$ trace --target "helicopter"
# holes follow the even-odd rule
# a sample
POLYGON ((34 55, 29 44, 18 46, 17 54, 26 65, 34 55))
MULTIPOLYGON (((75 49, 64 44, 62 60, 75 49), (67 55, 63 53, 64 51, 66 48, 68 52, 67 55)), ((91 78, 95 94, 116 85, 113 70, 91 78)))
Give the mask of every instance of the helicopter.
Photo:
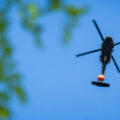
POLYGON ((111 60, 111 58, 118 72, 120 73, 120 70, 117 64, 115 59, 112 54, 113 50, 113 49, 115 46, 120 44, 120 42, 116 43, 113 42, 113 38, 110 36, 108 36, 104 38, 100 30, 96 21, 94 20, 92 20, 92 21, 100 36, 102 40, 102 44, 100 49, 98 49, 82 53, 76 55, 76 57, 78 57, 89 54, 101 51, 101 53, 99 59, 102 64, 102 66, 101 75, 100 73, 97 77, 98 81, 92 81, 92 85, 95 85, 101 87, 108 87, 111 85, 107 83, 102 82, 105 80, 105 73, 106 67, 111 60))

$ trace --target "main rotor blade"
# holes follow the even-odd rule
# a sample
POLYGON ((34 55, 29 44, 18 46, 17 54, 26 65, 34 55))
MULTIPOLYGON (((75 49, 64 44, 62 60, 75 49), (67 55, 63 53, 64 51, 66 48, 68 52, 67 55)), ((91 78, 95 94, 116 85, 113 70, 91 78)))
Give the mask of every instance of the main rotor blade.
POLYGON ((113 56, 112 55, 112 59, 115 66, 118 71, 119 73, 120 71, 120 70, 113 56))
POLYGON ((92 20, 100 36, 102 40, 103 42, 104 40, 103 36, 95 20, 92 20))
POLYGON ((120 43, 120 42, 116 43, 113 45, 119 45, 120 43))
POLYGON ((77 57, 88 54, 96 52, 101 51, 101 49, 97 49, 95 50, 91 50, 93 51, 86 52, 79 54, 76 55, 76 57, 77 57))

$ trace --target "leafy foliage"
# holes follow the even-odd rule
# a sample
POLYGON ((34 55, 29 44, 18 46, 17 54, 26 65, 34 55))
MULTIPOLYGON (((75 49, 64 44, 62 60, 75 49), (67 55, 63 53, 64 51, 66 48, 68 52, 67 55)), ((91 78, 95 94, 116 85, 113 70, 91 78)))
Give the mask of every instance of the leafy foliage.
POLYGON ((27 3, 29 4, 20 3, 23 1, 19 0, 15 0, 20 2, 17 2, 19 7, 19 12, 21 17, 21 21, 23 25, 27 30, 32 32, 33 34, 35 43, 38 43, 35 45, 39 45, 41 47, 43 44, 43 42, 41 38, 42 29, 41 24, 37 22, 38 18, 40 19, 43 16, 57 10, 62 11, 65 16, 68 19, 66 20, 69 20, 64 22, 66 23, 63 32, 64 30, 63 37, 63 41, 64 43, 69 42, 69 41, 71 37, 72 31, 77 24, 77 22, 80 16, 87 12, 88 11, 86 7, 78 7, 66 5, 64 5, 62 0, 49 0, 49 5, 44 8, 40 8, 36 5, 33 3, 27 3), (70 21, 72 22, 67 22, 70 21), (69 30, 68 28, 69 25, 69 30))
POLYGON ((10 118, 10 111, 7 109, 3 107, 0 107, 0 116, 1 120, 4 120, 6 118, 10 118))
POLYGON ((12 114, 11 115, 11 110, 9 105, 11 100, 13 100, 10 98, 14 95, 17 96, 20 101, 22 102, 26 102, 26 95, 22 85, 22 81, 20 73, 16 71, 16 66, 15 62, 13 58, 13 49, 9 39, 9 36, 7 31, 10 26, 9 14, 10 10, 13 5, 17 5, 18 13, 20 17, 21 23, 24 27, 27 30, 32 33, 35 42, 39 47, 43 46, 43 42, 41 39, 42 29, 41 24, 37 22, 38 18, 40 19, 42 16, 50 13, 57 10, 63 11, 63 13, 68 19, 69 20, 65 22, 64 28, 63 39, 64 43, 65 43, 69 42, 72 32, 73 28, 76 26, 78 18, 87 11, 86 7, 80 8, 82 7, 77 8, 73 6, 65 6, 62 2, 62 0, 49 0, 49 6, 48 4, 45 8, 41 8, 39 7, 34 3, 25 3, 25 1, 23 0, 6 0, 5 3, 5 4, 0 11, 0 120, 11 118, 12 114))
POLYGON ((67 5, 66 10, 70 15, 77 16, 86 12, 86 7, 80 8, 82 7, 78 8, 72 6, 68 6, 67 5))
POLYGON ((49 9, 51 10, 55 10, 59 8, 60 8, 61 2, 60 0, 50 0, 49 3, 49 9))
POLYGON ((35 4, 30 3, 30 4, 27 5, 27 7, 30 17, 30 19, 34 19, 33 20, 37 18, 39 15, 39 10, 35 4))
POLYGON ((81 9, 81 7, 77 8, 72 6, 67 6, 65 9, 65 11, 69 17, 68 19, 70 19, 68 21, 70 22, 66 22, 64 31, 63 35, 63 39, 64 43, 68 43, 71 37, 73 29, 74 29, 77 24, 77 22, 79 18, 79 16, 81 16, 85 13, 87 12, 87 8, 86 7, 82 7, 81 9))
POLYGON ((26 96, 23 90, 20 86, 16 86, 13 88, 16 94, 21 101, 24 102, 26 101, 26 96))

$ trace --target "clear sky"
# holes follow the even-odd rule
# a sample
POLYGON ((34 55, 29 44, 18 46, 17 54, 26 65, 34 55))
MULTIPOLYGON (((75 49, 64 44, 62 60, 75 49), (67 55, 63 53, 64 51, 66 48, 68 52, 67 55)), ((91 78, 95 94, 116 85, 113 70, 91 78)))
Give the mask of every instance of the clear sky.
MULTIPOLYGON (((43 40, 45 47, 41 50, 36 48, 30 34, 24 31, 20 25, 18 18, 15 13, 13 8, 14 23, 12 23, 11 33, 10 36, 15 50, 14 57, 18 64, 19 71, 24 75, 23 83, 26 89, 29 98, 28 103, 24 106, 15 101, 12 103, 13 107, 13 113, 15 111, 14 120, 114 120, 120 120, 120 75, 115 68, 112 61, 107 67, 106 74, 105 73, 106 78, 105 82, 110 83, 110 88, 104 88, 98 87, 91 85, 91 81, 97 81, 97 76, 101 71, 101 65, 99 61, 100 52, 78 58, 76 59, 75 55, 79 53, 100 48, 102 42, 91 20, 94 19, 96 20, 104 36, 108 35, 112 36, 115 42, 120 42, 120 1, 118 0, 66 0, 67 3, 74 5, 85 5, 89 7, 89 12, 85 15, 81 17, 79 22, 73 33, 70 43, 66 46, 62 44, 61 39, 61 32, 64 19, 63 15, 59 12, 55 12, 51 14, 40 19, 40 23, 42 23, 44 28, 43 36, 43 40)), ((113 53, 116 60, 120 67, 120 46, 116 46, 113 53)), ((33 0, 37 3, 39 3, 39 0, 33 0)))

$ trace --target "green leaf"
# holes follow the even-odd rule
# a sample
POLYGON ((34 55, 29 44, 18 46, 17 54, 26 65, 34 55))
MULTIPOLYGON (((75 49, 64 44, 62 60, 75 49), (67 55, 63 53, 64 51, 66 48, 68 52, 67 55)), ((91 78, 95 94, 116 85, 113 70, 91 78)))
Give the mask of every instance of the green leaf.
POLYGON ((38 47, 43 47, 43 43, 41 39, 42 27, 38 24, 36 24, 33 30, 34 39, 35 43, 38 47))
POLYGON ((9 47, 5 47, 4 49, 6 57, 7 56, 11 55, 12 51, 13 50, 9 47))
POLYGON ((12 74, 6 77, 6 79, 15 85, 17 84, 17 85, 21 83, 21 75, 16 73, 14 74, 12 74))
POLYGON ((64 43, 68 43, 70 39, 72 33, 71 32, 72 28, 68 25, 67 26, 66 24, 64 33, 63 37, 63 41, 64 43))
POLYGON ((31 3, 27 5, 28 12, 30 13, 30 17, 31 19, 35 19, 39 16, 39 12, 38 8, 35 4, 31 3))
POLYGON ((4 79, 4 75, 0 73, 0 81, 4 79))
POLYGON ((25 102, 26 100, 26 96, 24 90, 23 91, 22 87, 18 86, 16 86, 15 85, 14 90, 20 101, 21 99, 21 102, 25 102))
POLYGON ((34 22, 33 21, 28 19, 29 18, 25 18, 23 21, 24 26, 28 29, 31 30, 33 30, 34 26, 34 22))
POLYGON ((50 8, 51 10, 55 10, 59 8, 60 6, 60 0, 50 0, 50 8))
POLYGON ((8 93, 7 95, 4 91, 4 93, 0 93, 0 99, 8 100, 9 98, 8 93))
POLYGON ((0 20, 0 33, 4 32, 4 31, 6 28, 8 24, 8 23, 3 20, 0 20))
POLYGON ((17 74, 13 74, 12 78, 13 76, 13 79, 20 80, 21 79, 21 75, 16 73, 17 74))
POLYGON ((10 111, 8 109, 1 107, 0 108, 0 116, 3 117, 8 118, 12 115, 10 115, 10 111))
POLYGON ((84 7, 80 8, 82 7, 78 8, 72 6, 68 6, 67 5, 66 10, 70 15, 76 15, 74 16, 80 15, 86 12, 87 8, 86 10, 86 7, 84 7))

